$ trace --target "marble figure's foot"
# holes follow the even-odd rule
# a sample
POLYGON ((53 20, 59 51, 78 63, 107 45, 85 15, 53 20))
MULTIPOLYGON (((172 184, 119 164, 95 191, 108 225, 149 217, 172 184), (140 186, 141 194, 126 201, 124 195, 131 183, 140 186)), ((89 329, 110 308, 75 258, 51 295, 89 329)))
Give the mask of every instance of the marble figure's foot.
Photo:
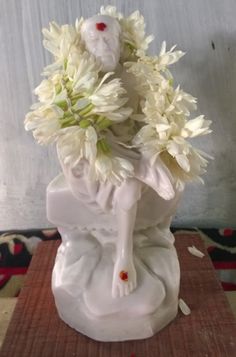
POLYGON ((118 258, 115 263, 113 275, 112 288, 112 297, 114 298, 123 297, 129 295, 137 286, 137 275, 133 260, 133 258, 119 257, 118 258))

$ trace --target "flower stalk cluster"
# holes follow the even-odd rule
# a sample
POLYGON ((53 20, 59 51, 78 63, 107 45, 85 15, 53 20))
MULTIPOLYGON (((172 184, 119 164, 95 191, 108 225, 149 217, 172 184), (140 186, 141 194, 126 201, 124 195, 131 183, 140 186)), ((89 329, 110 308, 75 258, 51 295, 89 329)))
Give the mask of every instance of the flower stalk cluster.
POLYGON ((208 163, 206 159, 207 155, 194 148, 188 140, 195 137, 205 135, 211 132, 209 128, 211 121, 205 119, 202 114, 193 119, 190 119, 191 112, 197 109, 197 99, 185 92, 178 86, 174 88, 172 75, 168 68, 168 66, 178 61, 184 54, 182 51, 175 51, 175 46, 170 49, 170 51, 166 51, 166 43, 163 41, 159 56, 151 57, 146 56, 139 58, 137 62, 126 62, 127 71, 133 74, 136 79, 137 86, 136 88, 140 97, 142 111, 142 115, 139 114, 137 120, 142 121, 142 126, 135 136, 133 142, 143 154, 147 156, 154 166, 156 158, 160 157, 172 174, 178 189, 183 189, 185 182, 197 179, 202 182, 200 175, 205 172, 205 168, 208 163))

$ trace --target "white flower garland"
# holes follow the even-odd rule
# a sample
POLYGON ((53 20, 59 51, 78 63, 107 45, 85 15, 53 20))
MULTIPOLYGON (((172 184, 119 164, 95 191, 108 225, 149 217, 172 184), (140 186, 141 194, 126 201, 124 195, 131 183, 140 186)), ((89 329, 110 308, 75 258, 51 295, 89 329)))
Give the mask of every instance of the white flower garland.
POLYGON ((187 181, 199 178, 207 164, 206 155, 195 149, 186 139, 210 133, 209 126, 211 122, 204 119, 203 115, 189 120, 191 111, 196 109, 196 99, 182 90, 173 86, 173 79, 168 67, 179 60, 183 55, 183 51, 176 51, 174 46, 167 52, 165 41, 158 56, 150 57, 146 55, 146 51, 154 36, 145 37, 145 25, 143 16, 137 11, 126 18, 121 14, 117 12, 114 6, 101 7, 101 13, 115 17, 119 22, 122 30, 121 45, 121 63, 133 77, 135 82, 135 90, 140 99, 140 111, 136 113, 126 105, 128 100, 126 91, 119 78, 114 78, 113 73, 102 74, 100 66, 96 61, 93 56, 86 52, 80 36, 80 29, 84 19, 77 20, 75 26, 66 25, 60 26, 52 22, 49 29, 43 29, 44 43, 45 48, 53 54, 55 62, 44 69, 45 78, 34 92, 38 97, 39 102, 33 105, 30 112, 26 115, 25 126, 26 130, 32 130, 36 140, 41 144, 57 143, 60 158, 67 164, 75 167, 83 158, 89 162, 93 179, 104 182, 109 181, 115 184, 119 184, 125 179, 134 175, 132 163, 126 159, 114 156, 110 142, 111 137, 117 143, 147 155, 153 166, 156 159, 159 155, 169 169, 179 188, 187 181))

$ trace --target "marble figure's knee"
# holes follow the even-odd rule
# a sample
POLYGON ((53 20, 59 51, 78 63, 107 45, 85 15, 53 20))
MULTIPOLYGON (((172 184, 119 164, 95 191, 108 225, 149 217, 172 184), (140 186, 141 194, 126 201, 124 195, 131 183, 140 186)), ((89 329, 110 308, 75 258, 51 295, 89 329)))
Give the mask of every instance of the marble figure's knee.
POLYGON ((135 178, 131 178, 126 180, 125 180, 117 191, 115 199, 115 204, 117 209, 121 209, 128 212, 141 197, 141 193, 142 183, 138 180, 135 178))

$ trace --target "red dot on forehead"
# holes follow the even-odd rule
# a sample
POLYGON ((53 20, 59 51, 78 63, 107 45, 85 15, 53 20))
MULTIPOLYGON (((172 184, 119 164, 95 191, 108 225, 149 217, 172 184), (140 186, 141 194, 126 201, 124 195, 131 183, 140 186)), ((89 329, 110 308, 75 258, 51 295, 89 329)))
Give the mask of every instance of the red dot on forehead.
POLYGON ((96 29, 100 31, 104 31, 106 29, 107 25, 105 23, 101 22, 102 23, 96 23, 96 29))

